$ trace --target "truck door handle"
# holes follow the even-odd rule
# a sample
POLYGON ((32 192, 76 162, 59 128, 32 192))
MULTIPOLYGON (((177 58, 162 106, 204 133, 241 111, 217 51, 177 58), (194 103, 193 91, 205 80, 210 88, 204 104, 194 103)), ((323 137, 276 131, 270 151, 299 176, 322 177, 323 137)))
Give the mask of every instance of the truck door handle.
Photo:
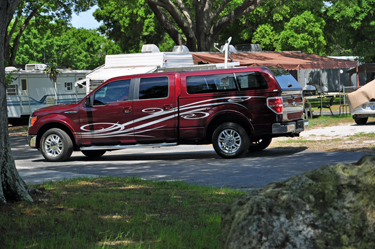
POLYGON ((126 113, 131 113, 132 109, 131 107, 124 107, 123 109, 123 113, 128 114, 126 113))
POLYGON ((168 110, 172 109, 173 106, 171 104, 167 104, 165 105, 164 106, 164 110, 168 110))

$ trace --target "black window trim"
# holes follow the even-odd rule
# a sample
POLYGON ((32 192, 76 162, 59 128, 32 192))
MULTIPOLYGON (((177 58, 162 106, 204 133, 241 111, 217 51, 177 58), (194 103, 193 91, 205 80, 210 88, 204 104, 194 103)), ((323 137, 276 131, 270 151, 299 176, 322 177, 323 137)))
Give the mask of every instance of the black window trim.
POLYGON ((134 81, 134 101, 142 101, 153 100, 164 99, 168 99, 170 96, 170 78, 168 75, 164 75, 162 76, 157 76, 145 77, 135 78, 134 81), (168 84, 168 94, 166 97, 160 98, 141 99, 139 97, 140 85, 141 79, 145 79, 143 78, 167 78, 168 84))

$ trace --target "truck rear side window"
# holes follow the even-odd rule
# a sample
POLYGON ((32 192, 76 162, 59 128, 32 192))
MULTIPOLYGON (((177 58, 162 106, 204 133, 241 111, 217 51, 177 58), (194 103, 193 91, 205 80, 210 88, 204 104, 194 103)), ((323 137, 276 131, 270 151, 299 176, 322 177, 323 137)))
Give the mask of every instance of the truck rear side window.
POLYGON ((287 70, 281 69, 271 69, 271 70, 277 81, 282 90, 297 90, 295 89, 301 90, 301 87, 298 82, 287 70))
POLYGON ((237 80, 240 86, 240 89, 243 90, 250 90, 263 89, 267 89, 268 87, 267 83, 261 74, 262 73, 256 72, 248 72, 244 73, 236 73, 237 80))
POLYGON ((139 99, 149 99, 164 98, 168 97, 168 78, 166 77, 155 77, 151 78, 141 78, 140 80, 139 95, 139 99))
POLYGON ((217 75, 212 75, 192 76, 188 76, 186 81, 187 87, 187 91, 189 94, 208 93, 226 91, 230 91, 237 90, 237 88, 233 74, 221 74, 217 75))

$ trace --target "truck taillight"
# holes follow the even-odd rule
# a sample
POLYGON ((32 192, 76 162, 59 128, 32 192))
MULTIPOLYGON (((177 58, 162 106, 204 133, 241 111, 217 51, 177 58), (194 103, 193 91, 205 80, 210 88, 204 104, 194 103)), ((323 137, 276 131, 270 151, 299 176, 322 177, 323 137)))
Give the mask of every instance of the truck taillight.
POLYGON ((282 114, 283 112, 283 101, 282 97, 269 97, 271 98, 267 98, 267 106, 273 111, 278 114, 282 114))

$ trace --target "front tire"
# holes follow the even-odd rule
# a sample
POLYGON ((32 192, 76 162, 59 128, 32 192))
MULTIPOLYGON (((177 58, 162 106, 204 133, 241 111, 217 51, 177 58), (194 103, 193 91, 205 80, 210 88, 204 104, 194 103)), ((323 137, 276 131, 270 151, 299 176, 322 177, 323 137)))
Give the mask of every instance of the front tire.
POLYGON ((71 156, 73 149, 73 144, 71 139, 66 132, 62 130, 57 128, 52 128, 54 129, 47 130, 43 135, 40 142, 40 149, 42 154, 47 161, 59 162, 67 159, 71 156))
POLYGON ((363 125, 367 123, 368 119, 368 117, 364 118, 354 118, 354 119, 356 123, 356 124, 361 125, 363 125))
POLYGON ((81 152, 86 156, 90 158, 97 158, 103 155, 104 153, 105 155, 106 150, 82 150, 81 152))
POLYGON ((249 152, 256 152, 261 151, 268 147, 270 144, 272 140, 272 137, 266 136, 263 137, 253 138, 250 139, 250 144, 249 149, 248 147, 249 152))
POLYGON ((249 145, 249 137, 247 133, 244 128, 236 123, 228 122, 229 123, 224 123, 217 127, 214 132, 212 138, 214 148, 217 154, 224 158, 236 158, 241 156, 248 149, 249 145))

